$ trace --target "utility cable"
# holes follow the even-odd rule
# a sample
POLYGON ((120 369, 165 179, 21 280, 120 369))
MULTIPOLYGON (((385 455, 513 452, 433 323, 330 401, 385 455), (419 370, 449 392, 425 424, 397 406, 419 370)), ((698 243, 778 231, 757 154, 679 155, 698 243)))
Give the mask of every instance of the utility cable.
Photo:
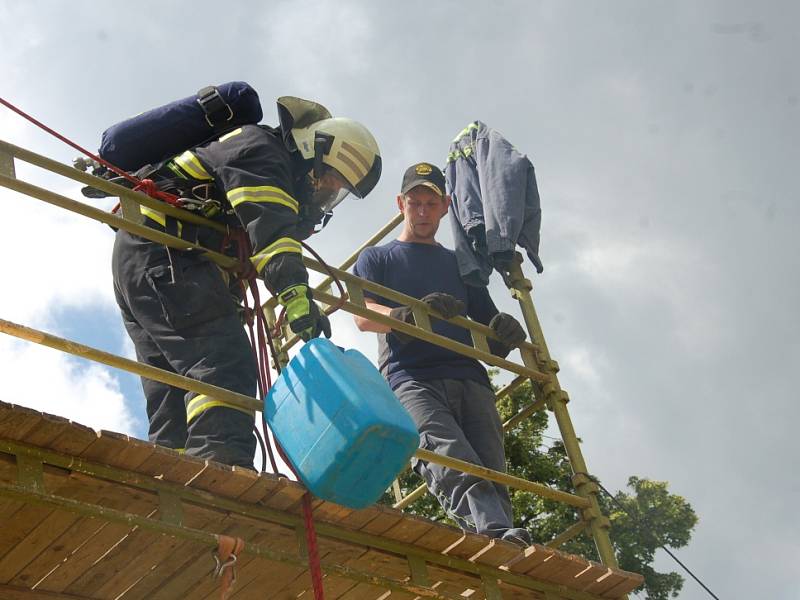
MULTIPOLYGON (((718 596, 713 593, 698 576, 697 576, 664 545, 659 543, 659 548, 661 548, 695 580, 710 596, 716 600, 720 600, 718 596)), ((602 484, 596 476, 586 474, 590 479, 596 483, 599 487, 611 500, 616 506, 636 522, 637 525, 641 526, 639 519, 630 513, 615 496, 612 495, 602 484)))

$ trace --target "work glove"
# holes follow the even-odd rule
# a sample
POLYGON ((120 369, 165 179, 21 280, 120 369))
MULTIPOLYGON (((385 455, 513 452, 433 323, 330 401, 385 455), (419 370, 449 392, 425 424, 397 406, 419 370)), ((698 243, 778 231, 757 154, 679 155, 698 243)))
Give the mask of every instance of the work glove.
MULTIPOLYGON (((401 306, 390 309, 389 316, 395 319, 414 325, 416 324, 411 307, 407 306, 401 306)), ((393 330, 392 333, 401 344, 406 344, 416 339, 414 337, 399 331, 393 330)))
POLYGON ((465 311, 465 306, 463 302, 451 295, 445 293, 435 292, 420 298, 427 306, 440 314, 447 319, 457 316, 465 311))
POLYGON ((498 340, 488 339, 489 346, 492 353, 503 358, 509 354, 512 349, 520 345, 526 339, 526 334, 520 323, 512 316, 506 313, 499 313, 490 320, 489 326, 497 336, 498 340))
POLYGON ((279 303, 286 308, 285 314, 291 330, 306 342, 317 337, 322 333, 328 338, 332 337, 329 319, 319 308, 313 300, 307 285, 299 284, 284 289, 278 296, 279 303))
MULTIPOLYGON (((451 295, 445 293, 433 292, 419 299, 430 308, 441 314, 445 318, 452 318, 464 312, 465 306, 463 302, 451 295)), ((389 314, 393 318, 403 321, 412 325, 416 325, 413 313, 411 307, 407 306, 401 306, 392 309, 389 314)), ((400 343, 405 344, 417 338, 398 331, 392 331, 393 334, 400 343)))

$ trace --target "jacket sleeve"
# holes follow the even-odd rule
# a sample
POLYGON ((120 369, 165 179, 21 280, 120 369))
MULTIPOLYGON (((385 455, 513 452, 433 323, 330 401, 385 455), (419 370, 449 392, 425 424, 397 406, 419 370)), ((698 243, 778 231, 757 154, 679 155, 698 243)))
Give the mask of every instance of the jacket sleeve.
POLYGON ((293 197, 293 175, 289 156, 279 140, 257 126, 244 126, 195 151, 201 167, 206 166, 213 175, 217 187, 222 191, 247 232, 253 249, 251 260, 256 270, 263 278, 268 289, 275 294, 290 286, 308 282, 308 274, 302 262, 302 249, 297 231, 299 207, 298 201, 293 197))

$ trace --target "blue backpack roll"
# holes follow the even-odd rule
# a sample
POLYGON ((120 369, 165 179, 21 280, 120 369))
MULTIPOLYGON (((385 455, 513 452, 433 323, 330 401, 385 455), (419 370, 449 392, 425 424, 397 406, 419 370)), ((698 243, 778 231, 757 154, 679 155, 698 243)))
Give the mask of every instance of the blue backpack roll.
POLYGON ((258 124, 263 115, 257 92, 248 83, 235 81, 216 86, 210 86, 202 89, 196 94, 153 109, 115 124, 103 132, 99 153, 102 158, 126 171, 135 171, 145 165, 158 163, 230 130, 245 124, 258 124))

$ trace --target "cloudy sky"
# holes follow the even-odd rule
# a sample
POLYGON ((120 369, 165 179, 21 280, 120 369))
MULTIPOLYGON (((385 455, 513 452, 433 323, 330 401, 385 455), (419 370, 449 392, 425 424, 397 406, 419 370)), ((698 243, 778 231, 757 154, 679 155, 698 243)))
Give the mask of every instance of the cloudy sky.
MULTIPOLYGON (((260 92, 267 122, 274 122, 274 97, 291 94, 321 101, 335 114, 356 118, 371 127, 383 150, 385 169, 381 183, 367 199, 342 205, 328 229, 312 241, 326 259, 336 264, 393 215, 394 198, 404 167, 420 159, 443 164, 450 140, 470 121, 480 119, 504 133, 536 166, 544 213, 541 254, 546 272, 534 277, 535 299, 551 351, 562 366, 561 382, 572 398, 570 409, 591 469, 609 488, 620 489, 630 474, 666 480, 692 503, 701 518, 691 545, 678 554, 722 598, 797 599, 798 525, 798 365, 800 361, 800 247, 795 230, 800 222, 795 176, 800 135, 800 8, 793 2, 364 2, 135 2, 0 2, 0 94, 91 149, 98 145, 100 132, 116 121, 208 85, 236 79, 248 81, 260 92)), ((131 352, 113 301, 109 263, 113 235, 109 229, 0 188, 2 273, 1 317, 130 356, 131 352)), ((96 427, 145 435, 143 403, 136 378, 5 337, 0 340, 0 400, 28 405, 96 427)), ((0 138, 68 163, 76 153, 4 110, 0 110, 0 138)), ((335 341, 375 355, 375 340, 357 333, 347 315, 335 318, 335 341)), ((78 186, 20 165, 18 176, 78 199, 78 186)), ((491 291, 501 309, 519 314, 500 280, 492 280, 491 291)), ((689 579, 680 598, 694 600, 709 597, 689 579)))

